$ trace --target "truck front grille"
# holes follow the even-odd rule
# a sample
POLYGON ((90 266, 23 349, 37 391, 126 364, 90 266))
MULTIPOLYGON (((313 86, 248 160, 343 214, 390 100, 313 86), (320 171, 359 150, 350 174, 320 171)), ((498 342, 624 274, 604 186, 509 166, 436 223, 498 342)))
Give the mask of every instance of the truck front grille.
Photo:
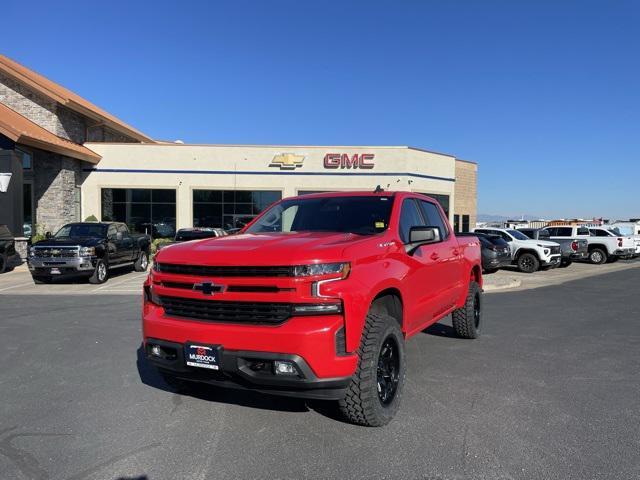
POLYGON ((289 266, 214 266, 190 265, 159 263, 157 266, 158 271, 162 273, 218 277, 289 277, 293 276, 293 267, 289 266))
POLYGON ((255 302, 221 301, 192 299, 168 296, 160 296, 160 302, 167 315, 217 322, 278 325, 282 323, 292 316, 292 305, 287 303, 255 302))
POLYGON ((35 247, 35 257, 58 258, 74 258, 78 256, 78 247, 35 247))
POLYGON ((560 246, 553 246, 549 248, 551 249, 550 250, 551 254, 559 254, 561 253, 561 249, 560 246))

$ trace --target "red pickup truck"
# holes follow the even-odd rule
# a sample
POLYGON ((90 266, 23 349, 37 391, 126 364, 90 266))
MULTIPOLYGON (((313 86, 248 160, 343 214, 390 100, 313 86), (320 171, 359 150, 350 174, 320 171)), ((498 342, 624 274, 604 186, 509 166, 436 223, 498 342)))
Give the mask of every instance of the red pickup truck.
POLYGON ((193 381, 312 399, 336 400, 348 422, 376 427, 388 423, 397 411, 402 394, 406 368, 404 341, 451 313, 456 334, 464 338, 476 338, 480 332, 482 279, 480 242, 473 236, 457 238, 436 200, 417 193, 376 191, 315 194, 284 199, 266 210, 237 235, 171 245, 159 251, 144 287, 143 320, 144 349, 147 357, 170 385, 176 386, 193 381))

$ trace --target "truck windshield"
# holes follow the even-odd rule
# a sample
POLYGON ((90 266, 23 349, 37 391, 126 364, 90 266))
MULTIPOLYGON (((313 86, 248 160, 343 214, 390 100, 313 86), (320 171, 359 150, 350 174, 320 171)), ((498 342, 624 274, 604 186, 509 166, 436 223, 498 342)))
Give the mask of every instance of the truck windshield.
POLYGON ((253 224, 244 233, 297 232, 342 232, 363 235, 370 235, 382 232, 388 228, 393 202, 393 196, 345 196, 310 198, 296 198, 282 201, 272 207, 253 224))
POLYGON ((106 225, 95 224, 91 225, 85 224, 71 224, 63 226, 55 235, 54 238, 63 238, 94 237, 102 237, 106 236, 106 225))
POLYGON ((530 238, 525 235, 517 230, 510 229, 506 231, 513 237, 518 240, 530 240, 530 238))

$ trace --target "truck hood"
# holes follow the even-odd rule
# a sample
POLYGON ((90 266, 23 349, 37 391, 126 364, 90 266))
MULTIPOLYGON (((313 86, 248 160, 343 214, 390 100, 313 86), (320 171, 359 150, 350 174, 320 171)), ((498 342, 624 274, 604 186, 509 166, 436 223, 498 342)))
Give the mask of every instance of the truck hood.
POLYGON ((193 241, 175 244, 164 247, 156 256, 158 262, 182 264, 211 265, 296 265, 321 261, 338 261, 345 260, 342 256, 345 248, 357 243, 370 241, 371 237, 347 233, 317 232, 302 232, 300 233, 289 233, 244 234, 193 241))
POLYGON ((559 243, 553 241, 541 240, 535 240, 531 239, 533 240, 527 240, 528 243, 533 244, 540 245, 544 247, 550 247, 559 246, 559 243))
POLYGON ((76 246, 94 246, 100 243, 102 239, 98 237, 71 237, 62 239, 51 238, 37 242, 31 246, 44 247, 53 247, 76 246))

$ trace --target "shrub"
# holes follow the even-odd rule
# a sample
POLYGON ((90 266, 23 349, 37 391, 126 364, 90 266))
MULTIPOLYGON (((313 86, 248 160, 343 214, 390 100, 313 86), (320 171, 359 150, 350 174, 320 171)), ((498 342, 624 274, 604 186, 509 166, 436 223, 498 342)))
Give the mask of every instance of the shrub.
POLYGON ((157 238, 152 241, 151 248, 151 254, 153 257, 157 253, 159 245, 172 242, 173 241, 172 239, 164 238, 157 238))
POLYGON ((91 216, 86 217, 84 221, 87 222, 98 222, 98 219, 93 215, 89 215, 91 216))

